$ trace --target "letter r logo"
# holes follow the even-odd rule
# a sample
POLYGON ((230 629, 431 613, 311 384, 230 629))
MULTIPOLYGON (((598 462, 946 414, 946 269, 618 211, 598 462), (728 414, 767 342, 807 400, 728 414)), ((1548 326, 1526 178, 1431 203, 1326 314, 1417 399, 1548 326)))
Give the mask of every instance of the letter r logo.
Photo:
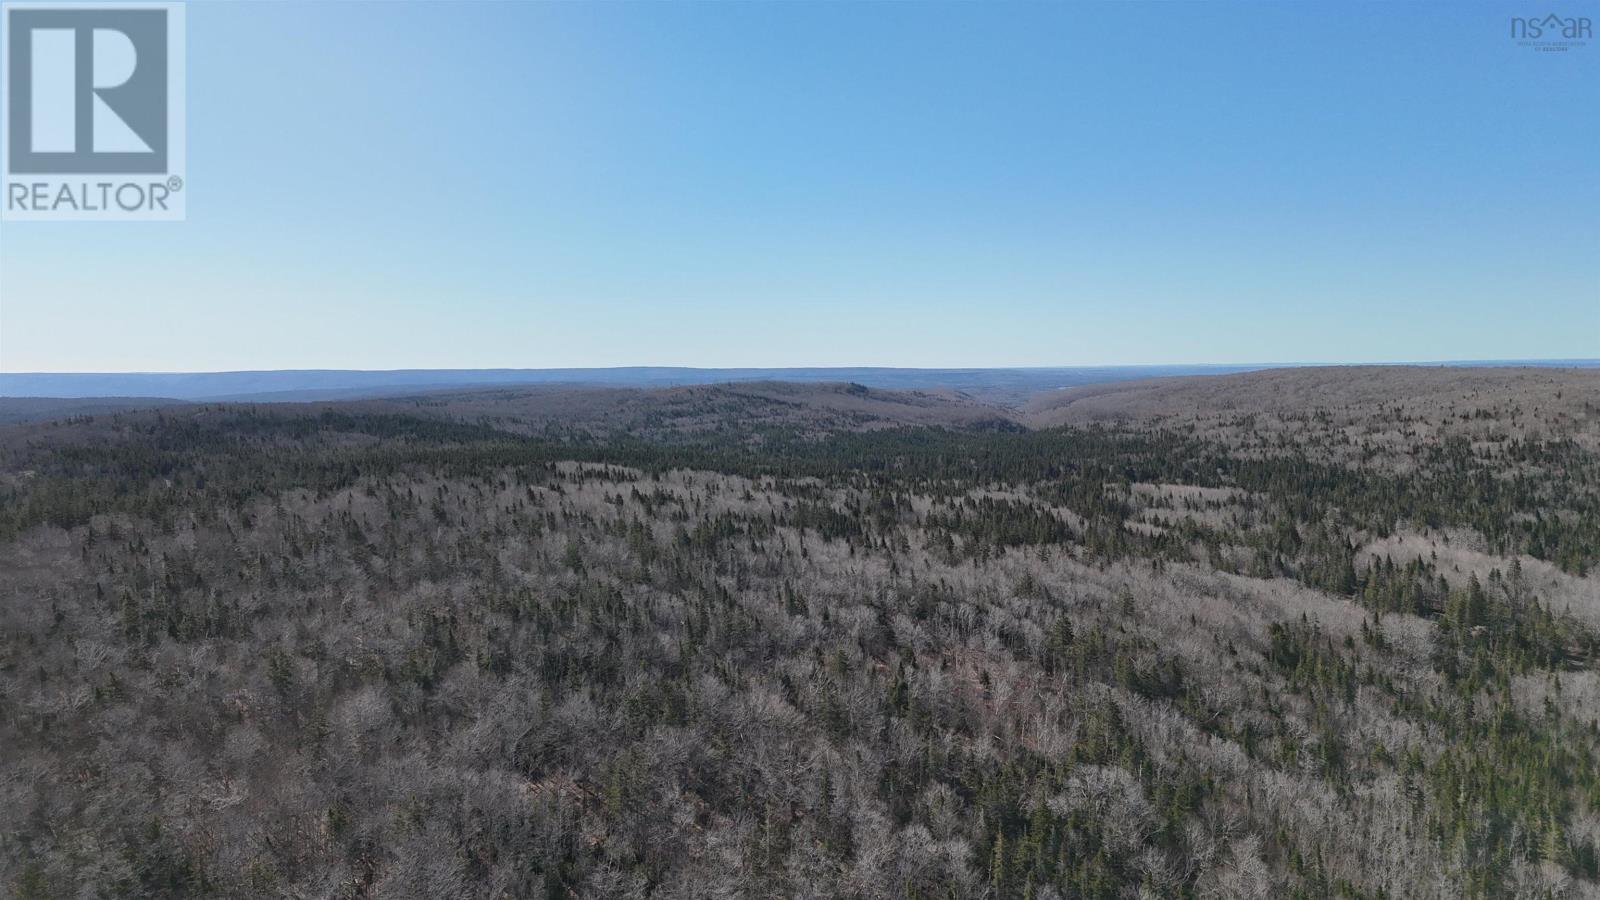
POLYGON ((46 8, 16 7, 7 9, 8 142, 9 172, 27 174, 133 174, 166 172, 168 144, 167 11, 163 9, 115 8, 46 8))

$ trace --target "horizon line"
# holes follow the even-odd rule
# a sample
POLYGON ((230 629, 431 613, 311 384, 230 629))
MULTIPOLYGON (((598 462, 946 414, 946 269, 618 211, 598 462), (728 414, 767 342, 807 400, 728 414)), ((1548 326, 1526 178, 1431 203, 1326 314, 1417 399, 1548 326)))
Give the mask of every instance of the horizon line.
POLYGON ((906 366, 871 364, 800 365, 716 365, 640 364, 581 366, 425 366, 380 368, 298 367, 241 369, 155 370, 0 370, 0 377, 44 375, 51 376, 89 375, 137 376, 141 375, 162 376, 291 373, 518 372, 660 370, 702 371, 864 370, 913 371, 1042 371, 1078 369, 1197 368, 1238 368, 1404 366, 1573 365, 1582 367, 1600 366, 1600 357, 1508 357, 1413 360, 1347 361, 1190 362, 1090 363, 1035 365, 939 365, 906 366))

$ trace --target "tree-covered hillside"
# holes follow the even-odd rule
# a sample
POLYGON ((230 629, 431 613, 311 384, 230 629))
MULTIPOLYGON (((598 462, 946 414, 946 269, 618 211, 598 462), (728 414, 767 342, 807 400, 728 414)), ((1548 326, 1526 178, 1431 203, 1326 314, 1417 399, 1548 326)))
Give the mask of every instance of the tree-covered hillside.
POLYGON ((719 427, 645 429, 660 418, 630 407, 624 432, 519 423, 503 412, 363 405, 190 407, 0 428, 0 894, 23 897, 460 897, 1265 898, 1578 897, 1600 891, 1600 393, 1587 397, 1491 396, 1471 407, 1364 399, 1354 408, 1214 409, 1204 418, 1138 417, 1030 431, 966 415, 952 427, 893 424, 874 411, 870 429, 812 422, 792 410, 752 417, 724 408, 719 427))

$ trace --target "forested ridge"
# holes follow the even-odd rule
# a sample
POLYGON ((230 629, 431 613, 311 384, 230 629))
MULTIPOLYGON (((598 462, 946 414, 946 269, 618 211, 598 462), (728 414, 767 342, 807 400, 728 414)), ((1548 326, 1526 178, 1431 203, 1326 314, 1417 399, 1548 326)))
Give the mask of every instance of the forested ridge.
POLYGON ((817 426, 796 409, 757 419, 723 397, 691 430, 644 415, 620 432, 397 408, 204 406, 0 428, 0 891, 20 897, 1440 897, 1578 897, 1600 893, 1600 455, 1600 400, 1550 413, 1521 398, 1464 410, 1385 404, 1288 414, 1230 409, 1208 421, 1132 420, 1031 430, 977 417, 962 427, 900 426, 845 408, 817 426))

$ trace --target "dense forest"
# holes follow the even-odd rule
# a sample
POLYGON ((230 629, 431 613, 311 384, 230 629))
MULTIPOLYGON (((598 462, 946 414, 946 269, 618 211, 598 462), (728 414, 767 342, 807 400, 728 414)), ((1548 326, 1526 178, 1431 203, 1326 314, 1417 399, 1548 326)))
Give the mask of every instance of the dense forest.
POLYGON ((1008 413, 929 422, 931 400, 897 423, 892 401, 844 388, 822 408, 806 394, 680 394, 669 409, 630 399, 615 428, 520 413, 520 399, 264 406, 212 405, 104 414, 0 427, 0 893, 15 897, 1226 898, 1579 897, 1600 891, 1600 380, 1548 394, 1476 385, 1471 405, 1430 379, 1423 390, 1269 409, 1229 402, 1193 415, 1138 415, 1045 427, 1008 413))

